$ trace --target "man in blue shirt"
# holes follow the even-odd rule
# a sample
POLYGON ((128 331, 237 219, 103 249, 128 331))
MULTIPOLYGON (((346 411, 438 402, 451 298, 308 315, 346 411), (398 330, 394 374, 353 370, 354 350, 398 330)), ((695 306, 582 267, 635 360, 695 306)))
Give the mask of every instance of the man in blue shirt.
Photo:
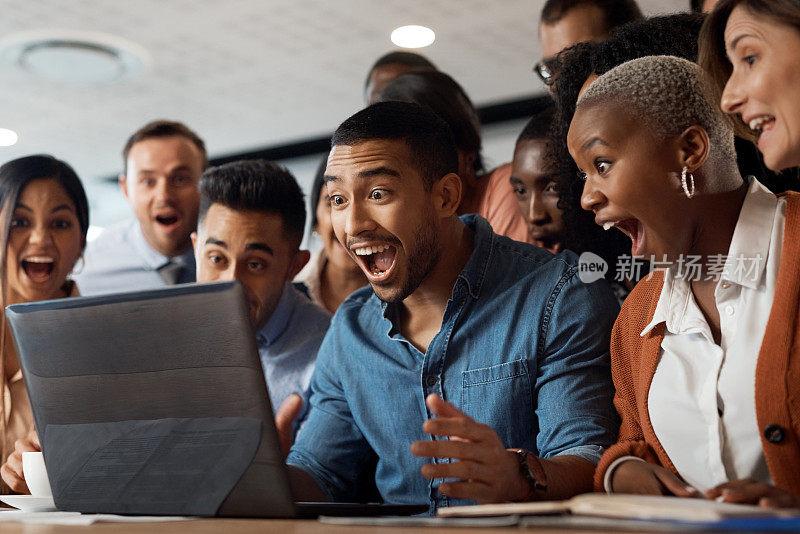
POLYGON ((123 150, 124 173, 119 177, 120 186, 127 200, 132 206, 135 218, 105 230, 98 238, 87 245, 85 253, 85 267, 73 276, 82 295, 149 289, 195 281, 195 262, 189 235, 196 229, 199 198, 198 181, 207 164, 207 156, 204 142, 191 130, 181 123, 160 120, 146 124, 130 137, 123 150))
POLYGON ((578 277, 577 258, 571 252, 555 256, 542 249, 496 235, 480 216, 456 216, 462 189, 453 135, 439 118, 415 104, 388 102, 371 106, 346 120, 334 134, 325 176, 335 234, 367 276, 372 287, 357 291, 339 307, 319 352, 312 384, 311 410, 287 459, 297 500, 321 499, 339 501, 355 500, 371 459, 378 458, 373 480, 383 500, 393 503, 428 503, 432 509, 457 504, 534 499, 560 499, 591 490, 594 467, 604 448, 614 442, 618 426, 608 362, 609 334, 619 306, 604 281, 584 285, 578 277))
POLYGON ((198 282, 236 280, 241 283, 245 292, 272 407, 275 412, 289 399, 287 410, 302 412, 307 403, 309 385, 318 349, 329 325, 330 317, 327 312, 314 304, 290 283, 294 277, 308 261, 310 252, 300 249, 306 215, 303 194, 293 176, 282 167, 263 159, 234 162, 208 169, 200 179, 200 205, 198 231, 191 235, 197 258, 198 282))

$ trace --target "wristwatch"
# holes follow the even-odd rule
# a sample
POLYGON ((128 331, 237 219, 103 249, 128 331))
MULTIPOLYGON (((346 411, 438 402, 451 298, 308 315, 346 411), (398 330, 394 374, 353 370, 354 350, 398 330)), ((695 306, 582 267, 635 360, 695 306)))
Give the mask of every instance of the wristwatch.
POLYGON ((544 469, 539 461, 538 457, 534 454, 524 449, 507 449, 515 453, 519 462, 520 471, 530 486, 531 490, 529 498, 537 494, 547 490, 547 478, 544 469))

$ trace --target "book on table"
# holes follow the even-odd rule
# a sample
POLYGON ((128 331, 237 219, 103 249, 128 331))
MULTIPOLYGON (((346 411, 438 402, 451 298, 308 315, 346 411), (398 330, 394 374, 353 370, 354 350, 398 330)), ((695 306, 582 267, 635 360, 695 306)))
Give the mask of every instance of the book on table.
POLYGON ((461 506, 442 508, 437 511, 439 517, 473 517, 515 515, 562 515, 566 514, 614 518, 700 522, 742 518, 783 518, 800 516, 800 510, 775 510, 762 508, 754 505, 735 504, 703 499, 695 499, 661 496, 590 493, 577 496, 566 501, 549 501, 461 506))

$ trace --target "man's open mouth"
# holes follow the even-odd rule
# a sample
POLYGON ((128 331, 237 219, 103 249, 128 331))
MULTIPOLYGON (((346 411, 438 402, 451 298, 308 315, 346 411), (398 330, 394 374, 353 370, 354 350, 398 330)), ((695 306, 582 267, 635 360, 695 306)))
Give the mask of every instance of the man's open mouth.
POLYGON ((175 225, 180 221, 180 217, 175 214, 169 214, 167 215, 157 215, 155 218, 156 222, 163 226, 167 227, 171 227, 175 225))
POLYGON ((30 280, 37 283, 43 283, 48 281, 53 273, 55 265, 55 259, 49 256, 30 256, 22 260, 22 266, 25 273, 30 280))
POLYGON ((351 249, 357 257, 364 271, 371 281, 382 281, 388 277, 395 263, 397 251, 395 245, 383 244, 375 244, 367 246, 360 245, 351 247, 351 249))

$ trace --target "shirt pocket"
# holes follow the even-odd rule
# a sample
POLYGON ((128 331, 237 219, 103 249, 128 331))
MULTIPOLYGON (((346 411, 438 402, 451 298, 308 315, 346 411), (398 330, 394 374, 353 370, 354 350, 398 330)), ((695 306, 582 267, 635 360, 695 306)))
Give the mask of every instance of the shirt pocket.
POLYGON ((491 426, 499 436, 505 447, 522 447, 535 451, 535 438, 538 428, 534 412, 531 381, 527 359, 520 359, 488 367, 462 371, 461 410, 477 421, 491 426))

